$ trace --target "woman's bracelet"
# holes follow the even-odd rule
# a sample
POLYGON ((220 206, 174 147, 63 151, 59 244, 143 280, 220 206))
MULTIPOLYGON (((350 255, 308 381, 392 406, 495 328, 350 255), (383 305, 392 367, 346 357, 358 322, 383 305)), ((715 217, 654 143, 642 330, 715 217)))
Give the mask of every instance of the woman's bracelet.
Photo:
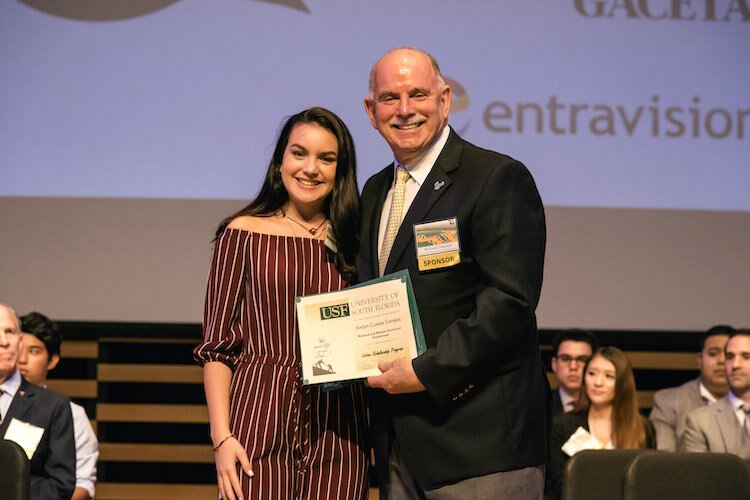
POLYGON ((231 438, 235 438, 236 437, 232 434, 230 434, 221 440, 219 442, 213 449, 214 452, 216 452, 227 440, 231 438))

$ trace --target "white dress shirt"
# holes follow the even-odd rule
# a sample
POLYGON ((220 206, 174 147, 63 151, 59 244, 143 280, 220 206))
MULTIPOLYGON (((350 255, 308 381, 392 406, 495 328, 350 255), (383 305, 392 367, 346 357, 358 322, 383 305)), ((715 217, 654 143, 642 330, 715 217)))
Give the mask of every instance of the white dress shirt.
MULTIPOLYGON (((561 387, 559 387, 558 390, 563 411, 565 413, 572 411, 576 398, 570 395, 561 387)), ((582 387, 581 390, 585 390, 582 387)))
POLYGON ((71 408, 73 419, 76 453, 76 482, 74 486, 86 489, 91 497, 95 498, 95 489, 98 455, 99 457, 98 441, 85 410, 81 405, 71 402, 71 408))
POLYGON ((732 405, 735 414, 739 422, 741 428, 744 428, 745 420, 748 416, 747 415, 742 408, 743 405, 745 405, 744 401, 733 394, 731 389, 728 394, 729 400, 732 405))
POLYGON ((702 382, 699 382, 699 391, 700 395, 704 400, 707 404, 711 405, 715 404, 717 400, 703 384, 702 382))
MULTIPOLYGON (((409 172, 410 176, 406 183, 403 213, 403 217, 407 213, 420 188, 431 171, 434 164, 445 145, 450 134, 450 127, 446 124, 438 138, 430 148, 420 157, 411 163, 401 165, 409 172)), ((378 255, 379 255, 382 245, 390 212, 391 204, 395 183, 395 172, 394 174, 394 180, 384 202, 381 214, 378 236, 378 255)), ((400 165, 394 157, 394 171, 400 165)))
POLYGON ((21 384, 21 376, 17 368, 16 368, 11 376, 6 379, 0 386, 2 390, 2 394, 0 394, 0 422, 4 418, 21 384))

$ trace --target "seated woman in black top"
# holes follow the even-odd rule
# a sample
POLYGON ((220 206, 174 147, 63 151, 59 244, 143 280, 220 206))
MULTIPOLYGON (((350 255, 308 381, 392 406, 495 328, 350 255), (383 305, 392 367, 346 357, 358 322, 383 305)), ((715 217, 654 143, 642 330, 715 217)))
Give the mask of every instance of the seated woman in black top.
POLYGON ((655 435, 651 422, 639 414, 634 377, 630 362, 622 351, 614 347, 601 347, 595 351, 584 367, 584 388, 572 412, 557 415, 553 420, 550 442, 550 461, 548 465, 545 498, 556 499, 561 496, 563 470, 569 457, 584 449, 619 449, 656 448, 655 435))

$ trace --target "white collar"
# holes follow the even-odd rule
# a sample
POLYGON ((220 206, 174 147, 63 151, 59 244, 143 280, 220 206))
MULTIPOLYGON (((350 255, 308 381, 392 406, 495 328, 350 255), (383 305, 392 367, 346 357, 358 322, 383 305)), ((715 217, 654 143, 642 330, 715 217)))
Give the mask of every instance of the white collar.
POLYGON ((561 404, 564 411, 566 411, 566 407, 571 403, 574 403, 577 399, 567 393, 562 386, 560 386, 558 391, 560 396, 561 404))
POLYGON ((18 390, 21 384, 22 379, 19 371, 17 367, 16 367, 12 375, 5 380, 0 386, 2 388, 3 392, 8 394, 9 396, 14 397, 18 390))
POLYGON ((413 161, 407 164, 401 164, 394 158, 394 169, 399 165, 404 166, 409 173, 411 178, 415 180, 420 187, 430 172, 447 141, 450 134, 450 127, 446 125, 434 143, 428 149, 425 153, 413 161))
POLYGON ((699 392, 702 398, 707 401, 709 405, 716 403, 717 399, 711 394, 701 381, 700 383, 699 381, 699 392))
POLYGON ((740 411, 740 407, 745 404, 743 400, 738 397, 730 390, 728 394, 729 401, 731 404, 735 412, 736 412, 740 411))

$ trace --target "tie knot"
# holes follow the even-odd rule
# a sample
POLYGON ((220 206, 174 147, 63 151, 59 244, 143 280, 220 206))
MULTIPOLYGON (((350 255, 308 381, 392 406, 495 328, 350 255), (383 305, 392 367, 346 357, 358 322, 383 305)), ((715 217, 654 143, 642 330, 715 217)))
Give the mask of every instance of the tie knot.
POLYGON ((396 169, 396 182, 397 184, 401 184, 405 183, 408 179, 410 175, 407 169, 405 168, 401 165, 399 165, 396 169))

